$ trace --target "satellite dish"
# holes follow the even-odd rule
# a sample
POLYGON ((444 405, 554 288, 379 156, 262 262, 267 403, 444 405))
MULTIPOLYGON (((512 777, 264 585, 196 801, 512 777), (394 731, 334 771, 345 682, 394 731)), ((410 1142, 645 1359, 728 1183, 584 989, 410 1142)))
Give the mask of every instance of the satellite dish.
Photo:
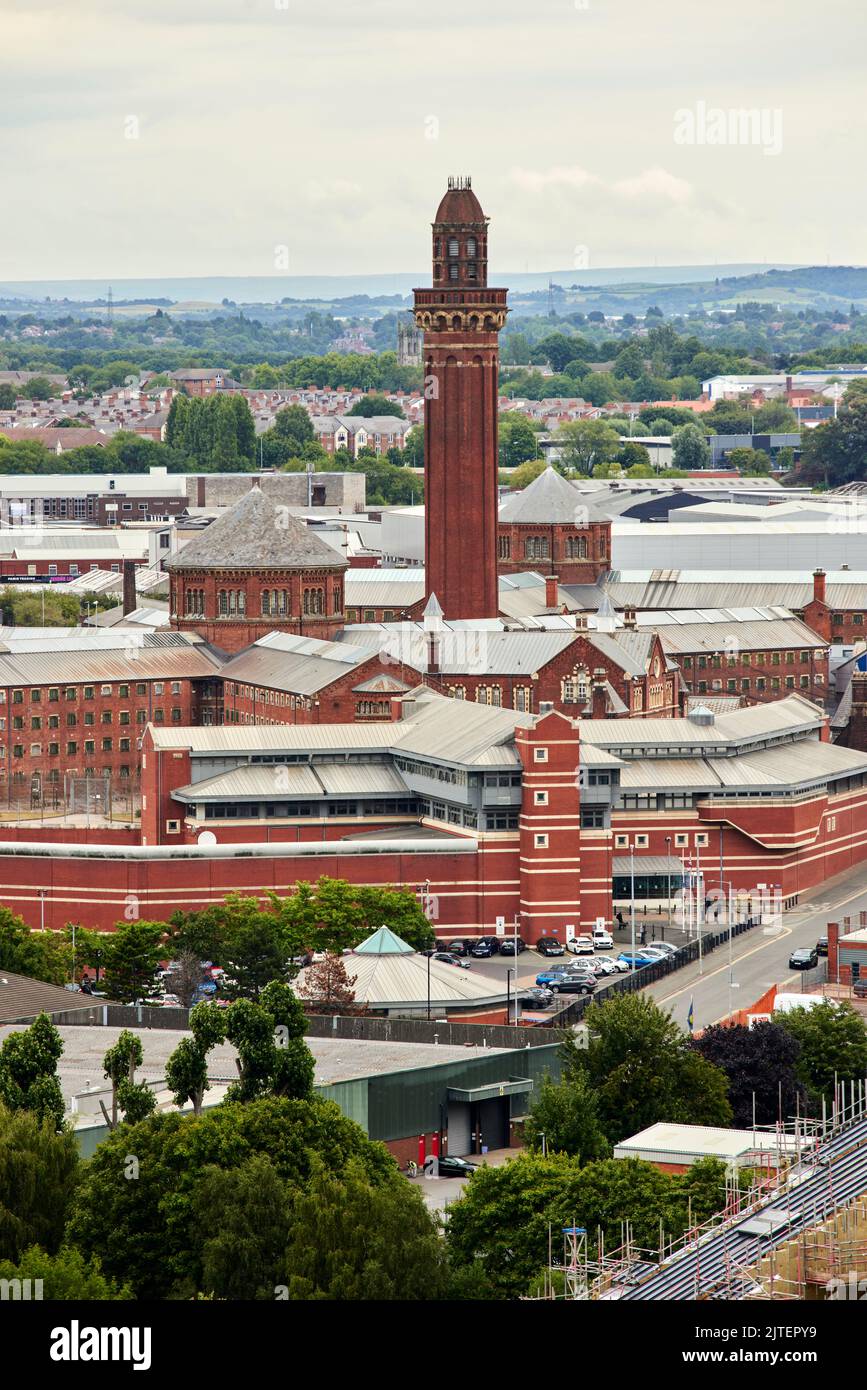
POLYGON ((217 837, 211 830, 205 830, 199 833, 197 840, 197 845, 209 847, 217 844, 217 837))

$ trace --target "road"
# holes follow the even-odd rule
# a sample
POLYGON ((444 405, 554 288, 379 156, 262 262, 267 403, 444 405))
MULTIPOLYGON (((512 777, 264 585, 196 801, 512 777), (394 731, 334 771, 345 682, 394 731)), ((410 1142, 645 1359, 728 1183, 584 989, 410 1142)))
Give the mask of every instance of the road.
POLYGON ((732 1010, 743 1009, 755 1002, 772 984, 786 982, 794 993, 821 977, 821 973, 790 971, 787 958, 795 948, 812 945, 826 933, 827 923, 849 916, 857 926, 859 910, 867 910, 867 864, 832 879, 811 892, 797 908, 783 914, 780 929, 772 933, 759 927, 733 939, 731 972, 727 945, 720 946, 704 960, 701 969, 697 961, 648 987, 647 993, 672 1012, 675 1021, 685 1028, 691 1000, 694 1005, 694 1028, 698 1030, 719 1021, 732 1010))

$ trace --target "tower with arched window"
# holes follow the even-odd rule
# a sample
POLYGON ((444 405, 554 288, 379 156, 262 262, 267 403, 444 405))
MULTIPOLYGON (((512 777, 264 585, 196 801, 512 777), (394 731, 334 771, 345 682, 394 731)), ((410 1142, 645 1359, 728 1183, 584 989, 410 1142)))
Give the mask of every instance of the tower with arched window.
POLYGON ((254 485, 248 494, 222 514, 176 555, 169 565, 171 623, 176 628, 195 631, 222 650, 235 653, 275 629, 326 639, 334 637, 344 623, 344 575, 348 562, 290 512, 289 507, 275 502, 254 485))
POLYGON ((498 335, 505 322, 507 290, 487 286, 488 221, 468 179, 451 178, 432 225, 432 288, 415 290, 414 320, 424 334, 425 452, 425 556, 427 597, 435 593, 447 620, 497 617, 498 335))

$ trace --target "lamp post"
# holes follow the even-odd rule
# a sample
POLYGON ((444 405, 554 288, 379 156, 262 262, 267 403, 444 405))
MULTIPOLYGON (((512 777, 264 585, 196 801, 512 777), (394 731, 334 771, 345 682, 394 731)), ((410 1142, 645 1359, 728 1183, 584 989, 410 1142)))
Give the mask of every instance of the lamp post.
POLYGON ((635 896, 634 873, 634 842, 630 841, 629 847, 630 857, 630 908, 632 969, 635 970, 635 896))
POLYGON ((671 859, 671 837, 666 835, 665 840, 666 845, 667 873, 667 918, 669 930, 671 930, 672 907, 671 906, 671 869, 670 865, 671 859))

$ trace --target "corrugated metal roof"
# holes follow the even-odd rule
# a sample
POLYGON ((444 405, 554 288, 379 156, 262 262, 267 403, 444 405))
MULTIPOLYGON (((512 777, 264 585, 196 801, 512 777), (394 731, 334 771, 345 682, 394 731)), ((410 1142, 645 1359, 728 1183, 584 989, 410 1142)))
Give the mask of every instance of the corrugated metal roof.
MULTIPOLYGON (((487 977, 477 970, 460 970, 418 954, 368 955, 352 953, 342 958, 358 1001, 379 1007, 406 1004, 424 1004, 429 996, 433 1005, 480 1003, 487 1000, 503 1001, 507 993, 505 977, 487 977), (428 995, 428 975, 430 979, 430 991, 428 995)), ((297 978, 296 989, 303 996, 308 971, 302 969, 297 978)))
POLYGON ((179 801, 194 803, 201 800, 270 800, 278 796, 290 798, 321 798, 322 788, 312 769, 306 766, 271 765, 240 767, 179 789, 171 794, 179 801))
POLYGON ((57 685, 87 681, 132 681, 154 678, 176 679, 188 677, 208 677, 220 671, 221 658, 207 643, 175 640, 183 634, 139 632, 129 629, 77 629, 86 639, 61 637, 56 642, 9 638, 5 644, 7 651, 0 651, 0 685, 57 685))
POLYGON ((319 691, 379 654, 379 650, 374 644, 364 647, 336 642, 325 642, 312 638, 272 633, 247 648, 225 664, 222 673, 225 679, 306 695, 319 691))
POLYGON ((825 649, 828 644, 803 622, 794 618, 761 621, 733 621, 727 626, 721 622, 710 626, 700 623, 660 626, 656 628, 666 651, 678 653, 705 652, 716 653, 725 651, 726 642, 735 643, 734 651, 801 649, 825 649))
POLYGON ((408 795, 407 786, 395 768, 390 764, 359 763, 355 764, 320 764, 315 765, 315 774, 327 795, 369 795, 374 796, 392 794, 408 795))
MULTIPOLYGON (((652 875, 681 874, 683 870, 681 860, 674 856, 658 855, 660 856, 634 856, 634 875, 652 875)), ((619 876, 630 875, 632 867, 632 860, 630 855, 624 856, 614 856, 612 860, 612 874, 619 876)))
MULTIPOLYGON (((743 606, 781 606, 791 610, 802 610, 813 598, 812 572, 762 571, 760 577, 746 578, 732 571, 671 570, 612 570, 604 581, 604 587, 615 606, 643 609, 699 609, 704 607, 727 608, 743 606)), ((867 571, 834 571, 826 575, 826 601, 831 608, 847 611, 867 610, 867 571)), ((577 601, 587 606, 596 591, 587 586, 567 586, 577 601)))
MULTIPOLYGON (((620 785, 623 791, 643 789, 664 791, 673 788, 710 788, 719 786, 720 778, 703 758, 683 758, 679 759, 656 759, 623 763, 620 778, 620 785)), ((738 762, 738 758, 724 761, 738 762)))
POLYGON ((604 746, 623 748, 634 746, 636 750, 671 746, 722 745, 737 743, 770 735, 820 727, 824 719, 823 712, 809 701, 796 694, 780 700, 741 709, 717 716, 713 725, 701 725, 688 717, 652 719, 589 720, 581 722, 582 739, 604 746))

